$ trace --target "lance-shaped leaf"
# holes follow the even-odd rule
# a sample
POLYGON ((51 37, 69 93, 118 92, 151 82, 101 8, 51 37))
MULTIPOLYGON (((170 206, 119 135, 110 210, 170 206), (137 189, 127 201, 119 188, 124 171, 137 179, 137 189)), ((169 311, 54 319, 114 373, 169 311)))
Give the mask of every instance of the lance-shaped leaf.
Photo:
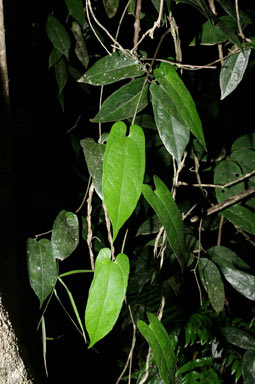
POLYGON ((222 326, 221 331, 228 342, 229 342, 243 349, 255 351, 255 337, 251 334, 238 328, 234 327, 223 327, 222 326))
POLYGON ((48 15, 48 18, 46 24, 46 31, 49 38, 55 48, 68 58, 69 54, 70 47, 71 45, 70 38, 64 27, 59 21, 57 18, 51 15, 48 15))
POLYGON ((111 251, 104 247, 99 253, 96 259, 94 277, 90 289, 85 314, 85 323, 90 339, 89 349, 98 341, 108 334, 112 329, 118 318, 126 293, 129 271, 129 262, 128 257, 124 254, 119 254, 114 262, 111 259, 111 251))
POLYGON ((69 256, 76 248, 79 242, 79 225, 77 216, 73 213, 64 210, 59 213, 54 222, 53 227, 51 239, 53 254, 54 257, 58 259, 63 260, 69 256))
POLYGON ((53 48, 49 57, 49 68, 50 68, 56 64, 60 59, 62 57, 62 53, 54 47, 53 48))
POLYGON ((250 54, 251 50, 247 49, 232 55, 225 60, 220 73, 220 78, 221 100, 222 100, 227 96, 234 91, 241 81, 243 77, 248 64, 250 54))
POLYGON ((81 27, 80 26, 77 22, 73 22, 72 24, 72 28, 71 28, 76 40, 75 52, 78 58, 84 66, 87 69, 89 62, 89 55, 86 46, 82 31, 81 27))
POLYGON ((55 74, 58 87, 58 94, 61 94, 66 84, 68 76, 67 73, 67 68, 66 63, 64 57, 63 57, 55 64, 54 69, 55 67, 55 74))
POLYGON ((150 323, 148 326, 144 321, 139 320, 137 324, 139 330, 143 336, 149 344, 151 348, 157 365, 159 370, 160 375, 165 384, 175 384, 175 358, 173 345, 167 332, 165 328, 155 315, 147 311, 147 315, 150 323))
POLYGON ((150 90, 152 97, 152 101, 153 109, 155 120, 160 137, 165 147, 170 154, 180 163, 185 149, 190 137, 190 133, 188 128, 185 123, 181 118, 175 106, 171 102, 171 97, 164 88, 160 85, 153 84, 150 86, 150 90))
POLYGON ((229 266, 224 265, 226 266, 221 266, 221 269, 225 278, 232 286, 235 289, 244 296, 249 299, 255 301, 255 276, 254 276, 242 271, 229 266))
POLYGON ((222 309, 223 311, 225 295, 223 281, 222 283, 221 275, 216 265, 210 260, 206 258, 200 258, 198 268, 199 266, 199 272, 200 278, 207 293, 213 308, 218 314, 222 309))
POLYGON ((53 256, 52 251, 52 246, 50 240, 44 239, 37 241, 34 239, 29 238, 27 242, 27 252, 28 268, 29 278, 30 284, 39 299, 41 308, 44 301, 50 293, 54 287, 56 283, 57 275, 57 268, 56 261, 53 256))
POLYGON ((70 14, 82 25, 80 26, 84 26, 85 22, 85 14, 82 0, 65 0, 66 5, 70 14))
POLYGON ((206 150, 206 146, 201 122, 200 118, 197 111, 196 106, 192 97, 182 80, 177 73, 173 65, 165 63, 161 63, 160 67, 154 71, 155 76, 161 85, 170 97, 171 101, 171 105, 174 105, 179 115, 183 121, 186 125, 200 142, 206 150))
POLYGON ((111 55, 112 56, 108 55, 97 61, 78 81, 84 83, 95 85, 104 85, 116 82, 123 79, 141 76, 141 75, 145 73, 145 69, 143 67, 136 58, 129 57, 120 52, 116 52, 111 55))
POLYGON ((106 99, 102 105, 100 110, 96 116, 89 121, 96 122, 109 122, 114 121, 123 120, 134 115, 137 107, 137 112, 139 112, 147 106, 148 102, 148 85, 146 85, 143 90, 144 78, 140 78, 130 82, 119 89, 112 94, 106 99))
POLYGON ((254 384, 255 380, 255 368, 254 370, 255 364, 255 352, 253 351, 246 351, 243 357, 242 366, 242 374, 246 384, 254 384))
POLYGON ((226 247, 222 246, 213 246, 207 251, 208 253, 211 257, 213 262, 217 263, 219 266, 230 265, 228 266, 238 267, 244 269, 249 269, 249 266, 234 252, 230 249, 226 247))
POLYGON ((164 183, 156 176, 154 176, 154 181, 156 188, 154 192, 152 190, 148 185, 143 185, 143 194, 148 202, 152 207, 157 214, 161 222, 165 229, 167 234, 167 238, 170 245, 182 268, 184 267, 186 260, 186 252, 184 236, 184 228, 181 215, 177 206, 170 192, 164 183))
POLYGON ((114 17, 118 9, 119 3, 120 0, 103 0, 104 7, 106 11, 108 18, 110 18, 114 17))
POLYGON ((84 154, 89 173, 93 180, 93 184, 97 193, 101 199, 103 199, 102 186, 103 165, 103 161, 105 149, 105 145, 95 142, 92 138, 81 139, 80 143, 83 149, 84 154))
POLYGON ((122 122, 117 122, 112 127, 107 141, 103 164, 103 192, 104 200, 113 228, 113 239, 115 239, 119 230, 125 222, 130 216, 134 210, 141 194, 145 168, 145 138, 142 128, 136 125, 132 125, 128 136, 126 136, 126 125, 122 122))

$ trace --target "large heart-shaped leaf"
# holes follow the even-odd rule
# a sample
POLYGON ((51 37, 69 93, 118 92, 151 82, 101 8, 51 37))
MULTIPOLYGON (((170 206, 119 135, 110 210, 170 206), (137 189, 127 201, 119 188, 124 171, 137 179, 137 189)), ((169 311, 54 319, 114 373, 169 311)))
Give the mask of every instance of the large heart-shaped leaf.
POLYGON ((147 106, 148 102, 148 85, 145 86, 143 90, 142 89, 144 82, 144 78, 140 78, 130 82, 119 89, 108 97, 104 102, 100 110, 97 114, 91 121, 94 122, 109 122, 114 121, 123 120, 134 115, 137 107, 137 112, 139 112, 147 106), (142 92, 141 99, 140 97, 141 91, 142 92))
POLYGON ((165 229, 167 234, 167 238, 170 245, 182 268, 184 267, 186 260, 186 252, 184 236, 184 228, 181 215, 177 206, 170 192, 164 183, 156 176, 154 176, 154 181, 156 188, 154 192, 148 185, 143 185, 143 194, 148 202, 152 207, 157 214, 161 222, 165 229))
POLYGON ((55 48, 68 58, 71 44, 70 38, 64 27, 59 21, 57 18, 49 14, 47 19, 46 26, 46 31, 48 36, 52 43, 55 48))
POLYGON ((39 242, 34 239, 30 238, 27 241, 27 252, 28 268, 29 278, 30 284, 40 301, 40 308, 44 301, 50 293, 54 287, 56 283, 57 275, 57 268, 56 261, 53 256, 52 251, 52 246, 50 240, 46 239, 41 239, 39 242))
POLYGON ((206 258, 200 258, 198 268, 199 266, 199 272, 200 278, 207 293, 213 308, 218 314, 222 309, 223 311, 225 295, 223 281, 222 283, 221 275, 216 265, 210 260, 206 258))
POLYGON ((111 55, 112 56, 108 55, 97 61, 78 81, 84 83, 95 85, 104 85, 116 82, 123 79, 135 77, 140 76, 145 73, 145 70, 136 58, 129 57, 120 52, 116 52, 111 55))
POLYGON ((222 100, 227 96, 234 91, 241 81, 243 77, 248 64, 250 54, 251 50, 247 49, 232 55, 226 59, 225 58, 224 64, 221 69, 220 75, 220 79, 221 99, 222 100))
POLYGON ((162 379, 165 384, 175 384, 175 358, 173 345, 167 332, 165 328, 155 315, 149 312, 146 313, 151 324, 147 325, 144 321, 139 320, 137 324, 139 330, 142 334, 149 344, 151 348, 162 379))
POLYGON ((104 200, 113 228, 113 239, 115 239, 119 230, 125 222, 130 216, 134 210, 141 194, 145 168, 145 138, 142 128, 136 125, 131 126, 129 135, 126 137, 126 125, 122 122, 117 122, 112 127, 107 141, 103 164, 103 192, 104 200))
POLYGON ((124 254, 119 254, 116 259, 115 262, 111 261, 111 250, 103 247, 96 258, 94 277, 90 289, 85 314, 85 323, 90 339, 89 349, 98 341, 108 334, 112 329, 118 318, 126 293, 129 271, 129 262, 128 257, 124 254))
POLYGON ((58 259, 63 260, 69 256, 70 256, 77 246, 79 242, 79 224, 77 216, 73 213, 64 210, 59 213, 54 222, 51 240, 53 253, 53 256, 58 259))
POLYGON ((103 199, 102 186, 103 165, 103 161, 105 149, 105 145, 95 142, 92 138, 81 139, 80 143, 83 149, 84 154, 88 169, 90 175, 93 179, 93 184, 97 193, 101 199, 103 199))
POLYGON ((176 108, 168 107, 174 110, 176 109, 181 119, 196 137, 206 150, 206 146, 201 122, 193 99, 190 93, 186 87, 184 83, 177 73, 173 65, 165 63, 161 63, 160 67, 154 71, 155 76, 164 90, 165 90, 171 99, 171 104, 176 108))
POLYGON ((65 0, 66 5, 70 14, 82 25, 80 26, 84 26, 85 22, 85 13, 82 0, 65 0))
POLYGON ((225 278, 232 286, 235 289, 244 296, 251 300, 255 301, 255 276, 254 276, 242 271, 229 266, 223 265, 225 266, 221 266, 221 269, 225 278))

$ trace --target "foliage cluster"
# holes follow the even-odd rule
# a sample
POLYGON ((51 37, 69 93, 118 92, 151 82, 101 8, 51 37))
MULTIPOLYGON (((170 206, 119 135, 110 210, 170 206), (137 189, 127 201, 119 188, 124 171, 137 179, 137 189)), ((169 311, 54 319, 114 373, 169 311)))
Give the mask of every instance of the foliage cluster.
POLYGON ((125 361, 119 361, 119 378, 112 380, 142 383, 222 383, 232 377, 233 382, 255 383, 255 331, 254 327, 255 275, 250 252, 254 252, 255 215, 255 134, 250 127, 240 127, 241 117, 237 120, 238 134, 224 133, 221 103, 236 96, 246 78, 253 79, 255 39, 254 11, 231 0, 154 0, 143 3, 138 0, 129 0, 125 6, 119 1, 103 0, 103 6, 99 1, 65 0, 66 7, 59 16, 53 11, 46 21, 46 32, 52 44, 48 67, 56 72, 57 96, 64 113, 66 85, 71 82, 84 89, 84 95, 92 95, 93 88, 100 88, 98 111, 87 124, 94 127, 93 137, 83 137, 79 143, 72 131, 73 147, 78 157, 82 155, 88 169, 87 188, 81 205, 75 213, 62 210, 54 221, 50 237, 28 239, 27 247, 30 284, 40 300, 43 349, 46 368, 46 331, 44 315, 49 302, 55 296, 60 301, 57 291, 59 284, 65 288, 74 311, 73 321, 90 349, 110 332, 118 320, 123 337, 130 348, 125 361), (93 274, 84 317, 68 284, 68 276, 84 272, 86 280, 93 274), (90 268, 65 271, 64 262, 85 241, 88 246, 90 268), (188 28, 185 24, 188 11, 193 12, 197 26, 190 18, 188 28), (90 53, 91 41, 100 53, 90 53), (219 124, 221 132, 212 133, 211 128, 219 124), (183 57, 193 58, 191 63, 184 63, 183 57), (128 48, 134 26, 132 48, 128 48), (205 60, 215 54, 210 63, 205 60), (129 32, 123 32, 122 23, 129 32))

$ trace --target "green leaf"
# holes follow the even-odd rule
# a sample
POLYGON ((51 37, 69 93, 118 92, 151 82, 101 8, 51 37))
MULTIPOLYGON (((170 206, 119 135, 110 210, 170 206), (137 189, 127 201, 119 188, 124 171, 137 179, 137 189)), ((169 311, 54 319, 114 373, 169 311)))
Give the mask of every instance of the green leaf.
POLYGON ((67 82, 68 75, 67 72, 67 68, 66 63, 64 58, 63 57, 55 64, 54 69, 55 67, 55 74, 58 87, 58 94, 61 94, 67 82))
POLYGON ((238 139, 236 139, 231 148, 231 152, 236 151, 234 150, 249 149, 255 149, 255 133, 252 133, 248 134, 238 137, 238 139))
POLYGON ((235 289, 244 296, 249 299, 255 301, 255 276, 254 276, 242 271, 229 266, 223 265, 225 266, 221 266, 221 269, 225 278, 232 286, 235 289))
MULTIPOLYGON (((214 183, 217 184, 224 185, 232 181, 235 181, 243 176, 241 168, 234 162, 228 159, 226 159, 217 164, 214 171, 214 183)), ((241 182, 229 187, 222 189, 216 188, 216 196, 219 203, 234 195, 240 193, 244 190, 244 184, 245 183, 241 182)))
POLYGON ((96 259, 94 277, 90 289, 85 314, 85 323, 90 339, 89 349, 98 341, 108 334, 112 329, 118 318, 126 293, 129 271, 129 262, 128 257, 124 254, 119 254, 114 262, 111 261, 111 251, 104 247, 99 253, 96 259))
MULTIPOLYGON (((213 25, 209 20, 202 25, 201 30, 199 36, 194 38, 190 44, 190 46, 195 46, 196 44, 203 45, 213 45, 221 43, 227 40, 227 37, 223 31, 219 29, 217 24, 213 25)), ((232 19, 232 17, 225 15, 218 18, 221 20, 227 25, 230 30, 235 31, 236 31, 237 27, 237 25, 236 21, 232 19)))
POLYGON ((220 266, 228 265, 234 267, 238 267, 244 269, 249 269, 249 266, 234 252, 230 249, 226 247, 222 246, 213 246, 207 251, 208 253, 211 257, 213 262, 217 263, 220 266))
POLYGON ((227 96, 234 91, 241 81, 243 77, 248 64, 251 48, 246 50, 238 52, 240 53, 233 54, 225 60, 220 73, 220 78, 221 100, 223 100, 227 96))
POLYGON ((161 223, 157 215, 155 215, 151 217, 144 222, 143 223, 139 228, 137 232, 137 236, 140 235, 146 235, 154 233, 156 233, 159 231, 161 224, 161 223))
POLYGON ((191 370, 193 371, 195 368, 200 367, 205 367, 209 365, 210 366, 212 365, 213 361, 212 357, 204 357, 202 358, 196 359, 188 362, 179 368, 176 374, 176 376, 179 376, 186 372, 190 371, 191 370))
POLYGON ((89 62, 89 55, 86 46, 81 27, 80 26, 77 22, 74 21, 72 24, 72 28, 71 29, 75 37, 76 41, 75 52, 78 58, 85 68, 86 69, 87 69, 89 62))
POLYGON ((148 85, 145 86, 143 90, 144 78, 141 78, 131 81, 120 88, 112 94, 106 99, 102 105, 100 110, 94 118, 89 121, 96 122, 110 122, 114 121, 123 120, 134 115, 135 113, 138 102, 139 102, 137 112, 139 112, 147 106, 148 102, 148 85), (142 95, 140 99, 140 97, 142 91, 142 95))
POLYGON ((85 12, 83 8, 83 4, 82 0, 65 0, 65 2, 69 12, 73 17, 75 19, 82 25, 80 26, 84 26, 86 20, 85 19, 85 12))
MULTIPOLYGON (((255 151, 251 149, 245 148, 241 148, 243 149, 233 151, 230 157, 231 160, 236 162, 240 166, 242 170, 244 175, 251 172, 255 170, 255 151)), ((255 185, 255 176, 253 176, 253 177, 249 179, 249 186, 251 186, 255 185)))
POLYGON ((46 31, 48 36, 54 47, 64 55, 65 55, 67 59, 68 59, 70 47, 71 45, 70 38, 68 34, 63 26, 56 17, 52 16, 53 15, 48 15, 47 21, 46 24, 46 31))
POLYGON ((245 231, 251 234, 255 234, 255 213, 247 207, 238 204, 233 206, 222 211, 221 214, 222 215, 230 221, 245 231))
POLYGON ((136 206, 141 194, 142 187, 145 169, 145 138, 142 128, 136 125, 131 125, 129 135, 125 136, 127 128, 124 122, 116 122, 112 127, 107 141, 103 164, 103 194, 106 207, 113 226, 113 239, 115 239, 120 229, 133 212, 136 206))
POLYGON ((95 142, 92 138, 81 139, 80 143, 83 149, 84 154, 89 173, 93 180, 93 184, 98 195, 103 200, 102 184, 103 168, 103 162, 105 149, 105 145, 95 142))
POLYGON ((186 253, 184 235, 184 228, 181 215, 175 202, 170 192, 164 183, 156 176, 154 176, 154 181, 156 188, 154 192, 148 185, 143 185, 143 194, 145 198, 152 207, 157 214, 161 222, 165 229, 167 234, 167 238, 170 245, 183 270, 186 260, 186 253))
POLYGON ((54 257, 58 259, 63 260, 69 256, 76 248, 79 242, 79 225, 77 216, 73 213, 62 210, 58 215, 55 220, 53 225, 53 229, 51 239, 53 254, 54 257))
POLYGON ((255 337, 251 334, 238 328, 234 327, 222 327, 221 330, 223 334, 227 341, 241 348, 248 350, 255 351, 255 337))
POLYGON ((210 260, 206 258, 200 258, 198 266, 199 272, 200 277, 204 287, 208 294, 208 296, 213 307, 217 314, 222 310, 223 310, 224 304, 225 295, 223 281, 222 283, 221 275, 216 265, 210 260))
POLYGON ((119 52, 116 52, 111 55, 112 56, 108 55, 102 58, 95 63, 78 81, 83 83, 87 83, 93 85, 104 85, 113 83, 119 81, 123 79, 135 77, 143 75, 145 73, 145 69, 143 67, 136 58, 129 57, 119 52))
POLYGON ((255 380, 255 368, 254 370, 255 364, 255 352, 251 351, 246 351, 243 357, 242 366, 242 374, 246 384, 254 384, 255 380))
POLYGON ((56 64, 60 59, 62 57, 62 53, 54 47, 53 48, 49 57, 49 68, 50 68, 56 64))
POLYGON ((228 41, 234 44, 241 49, 242 49, 242 45, 238 36, 238 32, 233 30, 233 29, 229 23, 225 23, 225 21, 221 18, 217 20, 216 24, 220 31, 221 30, 223 32, 228 39, 228 41))
POLYGON ((204 0, 175 0, 177 4, 182 3, 186 3, 191 5, 198 9, 207 19, 213 21, 215 18, 206 1, 204 0))
POLYGON ((161 85, 152 84, 150 87, 150 91, 152 96, 152 101, 153 109, 155 120, 160 137, 165 147, 170 154, 180 163, 185 149, 189 141, 190 137, 190 133, 188 128, 184 122, 181 118, 175 106, 171 102, 171 98, 170 96, 161 85))
POLYGON ((106 11, 108 18, 110 18, 114 17, 118 9, 119 3, 120 0, 103 0, 104 7, 106 11))
POLYGON ((56 283, 57 275, 57 268, 56 261, 52 254, 52 246, 50 240, 46 239, 42 239, 39 241, 29 238, 27 241, 27 250, 28 268, 29 278, 30 284, 40 301, 40 308, 44 301, 50 293, 54 287, 56 283))
POLYGON ((147 325, 144 321, 139 320, 137 324, 139 330, 142 334, 149 344, 152 350, 157 365, 161 376, 165 384, 175 384, 175 361, 174 350, 169 336, 165 328, 155 315, 149 312, 146 313, 151 324, 147 325))

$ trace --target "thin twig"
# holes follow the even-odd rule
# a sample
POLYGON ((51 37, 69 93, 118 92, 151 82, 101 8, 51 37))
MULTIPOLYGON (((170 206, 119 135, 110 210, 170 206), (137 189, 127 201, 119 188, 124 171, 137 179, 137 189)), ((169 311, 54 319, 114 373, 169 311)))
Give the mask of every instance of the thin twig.
POLYGON ((160 239, 164 231, 164 226, 161 226, 155 240, 153 252, 155 260, 156 259, 158 254, 157 247, 158 249, 160 239))
MULTIPOLYGON (((142 9, 142 0, 137 0, 136 6, 136 10, 134 26, 134 32, 133 45, 133 49, 136 47, 139 39, 140 27, 141 7, 142 9)), ((136 51, 136 50, 137 49, 133 50, 136 51)))
MULTIPOLYGON (((223 56, 223 52, 222 45, 220 42, 219 44, 217 44, 218 47, 219 59, 222 66, 224 62, 223 56)), ((209 0, 209 5, 212 12, 216 17, 217 15, 217 13, 215 5, 214 0, 209 0)))
MULTIPOLYGON (((198 65, 184 64, 172 61, 165 59, 155 59, 155 61, 164 62, 182 69, 190 70, 207 69, 215 69, 218 67, 211 64, 207 65, 198 65)), ((151 58, 143 57, 142 60, 145 61, 150 61, 154 59, 152 58, 151 58)), ((218 61, 214 62, 215 63, 219 62, 218 61)))
POLYGON ((91 221, 92 205, 92 199, 94 191, 94 187, 92 183, 89 189, 89 194, 87 202, 87 218, 88 228, 87 241, 89 252, 90 257, 91 269, 94 270, 94 257, 92 247, 92 240, 93 236, 92 229, 91 221))
MULTIPOLYGON (((128 0, 128 1, 120 18, 120 19, 117 30, 115 36, 115 41, 117 41, 121 25, 123 21, 124 17, 126 13, 131 0, 128 0)), ((116 46, 113 47, 113 52, 117 51, 116 50, 116 46)))
MULTIPOLYGON (((102 105, 102 101, 103 95, 104 86, 103 85, 100 87, 100 91, 99 106, 99 112, 100 110, 102 105)), ((99 136, 98 143, 101 143, 101 139, 102 131, 101 126, 102 128, 102 124, 103 123, 99 122, 99 136)))
POLYGON ((243 40, 244 42, 245 40, 245 36, 242 30, 240 19, 239 11, 238 0, 235 0, 235 5, 236 13, 238 28, 240 35, 243 40))
POLYGON ((194 273, 195 279, 198 287, 200 300, 200 305, 202 305, 202 293, 201 289, 197 275, 197 271, 198 265, 200 261, 201 248, 201 239, 202 223, 202 219, 200 219, 199 228, 199 246, 197 260, 194 269, 192 270, 194 273))
POLYGON ((168 18, 169 19, 171 34, 173 38, 176 56, 176 61, 181 63, 182 61, 182 56, 181 43, 179 35, 179 30, 176 22, 171 11, 170 12, 168 18))
POLYGON ((77 119, 74 125, 64 133, 67 134, 71 132, 72 130, 76 128, 78 124, 80 119, 81 119, 81 114, 77 119))
POLYGON ((222 235, 222 231, 224 220, 224 216, 221 216, 220 219, 219 228, 217 242, 217 246, 220 246, 221 244, 222 235))
POLYGON ((115 260, 115 249, 113 244, 113 240, 111 232, 111 225, 110 221, 105 204, 103 201, 102 205, 104 210, 106 223, 108 238, 108 240, 110 244, 111 250, 112 260, 115 260))

